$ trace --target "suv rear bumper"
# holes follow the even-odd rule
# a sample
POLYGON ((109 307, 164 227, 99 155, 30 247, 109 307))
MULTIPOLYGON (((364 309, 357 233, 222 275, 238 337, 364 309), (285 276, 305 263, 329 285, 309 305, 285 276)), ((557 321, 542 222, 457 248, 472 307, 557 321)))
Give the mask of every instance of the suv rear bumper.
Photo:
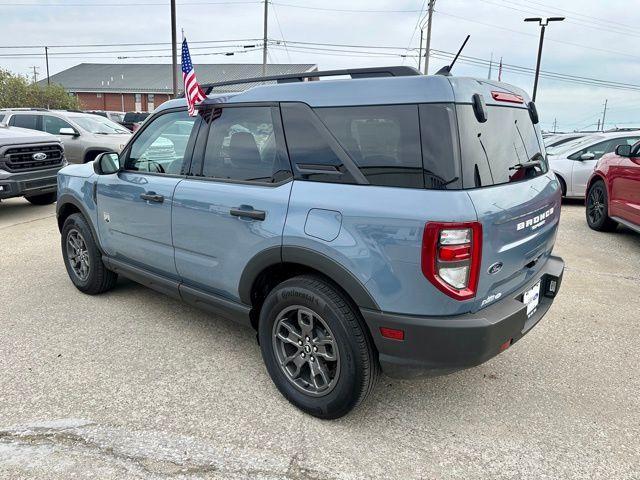
POLYGON ((38 170, 29 172, 11 173, 6 176, 0 174, 0 199, 12 198, 13 197, 39 195, 57 191, 57 173, 63 166, 54 168, 43 170, 38 170))
POLYGON ((504 349, 507 342, 515 343, 538 323, 548 310, 559 290, 564 270, 564 263, 561 258, 551 256, 542 269, 518 294, 508 296, 475 313, 444 317, 417 317, 362 309, 362 313, 372 335, 379 354, 380 363, 384 372, 390 376, 405 378, 424 375, 429 376, 441 375, 478 365, 494 357, 504 349), (531 317, 527 318, 526 307, 521 301, 522 293, 534 285, 541 280, 539 305, 531 317), (404 330, 404 340, 394 340, 383 337, 380 332, 381 327, 404 330), (550 291, 551 281, 555 281, 555 291, 550 291))

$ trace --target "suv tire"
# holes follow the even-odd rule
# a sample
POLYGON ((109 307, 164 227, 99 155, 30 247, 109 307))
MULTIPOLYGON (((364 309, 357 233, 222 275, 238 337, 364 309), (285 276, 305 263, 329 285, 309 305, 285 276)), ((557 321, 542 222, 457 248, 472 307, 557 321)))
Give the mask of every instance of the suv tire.
POLYGON ((105 292, 113 288, 117 280, 117 274, 107 269, 102 260, 102 256, 90 228, 82 214, 77 213, 69 216, 65 221, 62 229, 61 242, 62 253, 67 272, 73 284, 82 292, 93 295, 105 292))
POLYGON ((589 227, 594 230, 598 231, 609 232, 614 231, 618 224, 608 216, 608 197, 606 187, 602 180, 597 180, 589 187, 586 198, 586 219, 589 227))
POLYGON ((37 195, 25 196, 25 199, 34 205, 48 205, 56 202, 57 198, 57 192, 51 192, 49 193, 37 195))
POLYGON ((341 291, 320 277, 305 275, 289 279, 275 287, 268 295, 261 309, 258 335, 264 362, 269 373, 278 390, 293 404, 302 410, 314 416, 325 419, 334 419, 345 415, 363 401, 375 386, 379 368, 374 347, 357 309, 341 291))

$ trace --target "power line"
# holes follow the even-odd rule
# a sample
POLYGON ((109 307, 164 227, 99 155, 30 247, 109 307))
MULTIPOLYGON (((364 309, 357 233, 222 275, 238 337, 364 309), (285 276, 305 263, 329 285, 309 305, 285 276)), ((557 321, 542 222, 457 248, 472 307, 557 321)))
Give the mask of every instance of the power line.
MULTIPOLYGON (((22 3, 0 2, 0 6, 19 7, 60 7, 64 8, 95 7, 113 7, 150 6, 167 6, 166 2, 140 3, 67 3, 63 4, 51 3, 22 3)), ((176 5, 190 6, 205 5, 234 5, 255 4, 262 3, 256 0, 251 1, 239 1, 235 2, 227 1, 212 1, 190 2, 183 2, 176 5)))
MULTIPOLYGON (((511 32, 520 35, 538 38, 537 35, 528 33, 494 24, 471 19, 466 17, 442 11, 439 8, 436 13, 468 22, 482 25, 493 28, 511 32)), ((640 56, 629 54, 622 52, 599 48, 586 45, 549 38, 547 40, 552 42, 590 50, 591 51, 598 51, 610 54, 618 55, 636 59, 640 59, 640 56)))
MULTIPOLYGON (((505 3, 499 3, 491 0, 480 0, 486 3, 503 8, 504 8, 528 14, 537 14, 538 10, 522 6, 522 8, 519 8, 503 4, 506 3, 513 3, 508 0, 501 0, 501 1, 505 3)), ((618 34, 623 34, 626 36, 631 36, 640 37, 640 35, 634 34, 630 32, 629 33, 611 29, 608 24, 597 24, 599 29, 618 34)), ((594 22, 575 20, 568 19, 567 22, 582 26, 588 26, 592 27, 594 22)))
MULTIPOLYGON (((171 46, 171 42, 136 42, 134 43, 123 43, 101 44, 85 44, 47 45, 50 48, 91 48, 108 47, 131 46, 153 46, 166 45, 171 46)), ((203 44, 214 43, 239 42, 260 41, 260 38, 248 38, 244 39, 209 40, 199 41, 189 41, 190 44, 203 44)), ((1 45, 0 49, 41 49, 45 47, 45 45, 11 45, 13 46, 1 45)))
POLYGON ((386 9, 348 9, 336 8, 320 7, 316 7, 305 5, 300 5, 281 2, 272 2, 272 4, 285 7, 304 9, 310 10, 323 11, 335 12, 352 13, 416 13, 422 10, 408 9, 404 10, 386 9))

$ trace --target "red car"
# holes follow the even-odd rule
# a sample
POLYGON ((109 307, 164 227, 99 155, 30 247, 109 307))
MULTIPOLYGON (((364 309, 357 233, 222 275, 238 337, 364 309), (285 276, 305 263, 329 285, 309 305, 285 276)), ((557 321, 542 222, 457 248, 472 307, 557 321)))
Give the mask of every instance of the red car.
POLYGON ((586 219, 590 228, 600 231, 614 231, 618 224, 622 224, 640 233, 640 141, 632 146, 625 144, 616 146, 615 154, 604 155, 598 163, 587 184, 586 207, 586 219))

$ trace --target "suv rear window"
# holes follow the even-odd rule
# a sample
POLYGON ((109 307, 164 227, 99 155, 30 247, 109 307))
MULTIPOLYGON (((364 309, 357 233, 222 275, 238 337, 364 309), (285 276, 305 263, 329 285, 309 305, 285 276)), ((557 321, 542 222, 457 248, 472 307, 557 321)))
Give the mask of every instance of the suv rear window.
POLYGON ((475 116, 471 105, 457 105, 458 122, 460 127, 460 136, 463 182, 463 188, 478 188, 529 179, 546 173, 548 168, 543 150, 541 146, 542 142, 531 120, 527 109, 497 106, 489 106, 485 123, 478 122, 475 116), (535 162, 524 167, 528 162, 535 162))
POLYGON ((319 108, 315 110, 330 131, 349 155, 369 182, 374 185, 421 188, 425 185, 422 176, 422 163, 420 147, 420 137, 417 105, 398 105, 396 106, 380 106, 319 108))
POLYGON ((459 161, 454 140, 455 126, 455 117, 453 107, 443 104, 426 104, 422 105, 402 105, 318 108, 316 112, 370 183, 374 185, 385 186, 434 189, 455 188, 458 179, 459 161))

